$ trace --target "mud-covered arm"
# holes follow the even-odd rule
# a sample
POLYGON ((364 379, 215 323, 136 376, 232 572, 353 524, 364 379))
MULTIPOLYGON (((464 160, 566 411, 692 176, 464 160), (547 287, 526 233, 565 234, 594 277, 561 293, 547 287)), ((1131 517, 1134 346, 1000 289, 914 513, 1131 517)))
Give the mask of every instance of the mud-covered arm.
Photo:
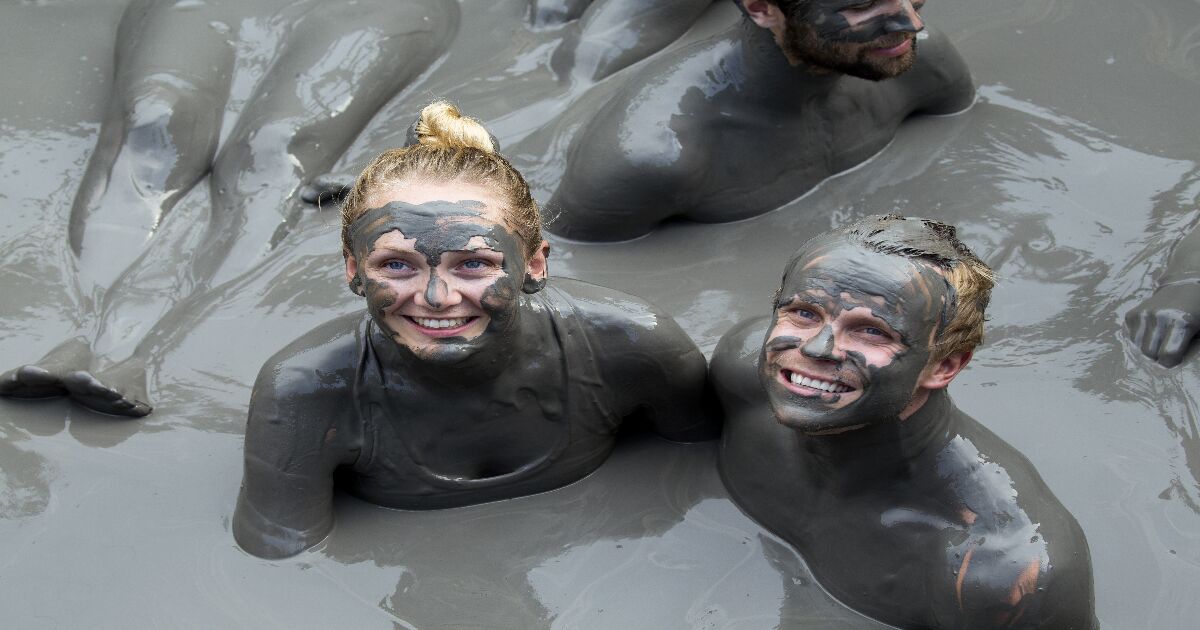
POLYGON ((975 87, 968 67, 965 61, 946 35, 932 26, 926 29, 928 37, 919 43, 916 67, 910 72, 911 80, 909 86, 918 104, 914 112, 930 115, 946 115, 960 112, 971 106, 976 97, 975 87))
MULTIPOLYGON (((244 476, 233 521, 233 533, 240 547, 257 556, 272 559, 292 556, 316 544, 328 534, 333 525, 332 498, 334 469, 350 455, 343 447, 334 406, 330 404, 330 394, 313 381, 311 369, 308 374, 268 363, 260 374, 253 391, 245 437, 244 476)), ((342 413, 350 407, 350 400, 345 400, 342 413)))
POLYGON ((685 216, 695 208, 698 192, 706 181, 708 147, 702 146, 705 136, 699 117, 672 115, 673 108, 659 104, 677 101, 696 82, 690 77, 664 79, 665 85, 655 83, 650 79, 672 71, 650 62, 615 96, 597 110, 587 103, 565 113, 563 129, 577 128, 567 155, 566 167, 557 189, 545 207, 550 231, 560 236, 585 241, 618 241, 643 236, 668 217, 685 216))
POLYGON ((627 240, 647 234, 668 217, 684 215, 692 206, 687 194, 686 180, 676 164, 657 161, 649 156, 623 152, 614 131, 597 122, 582 130, 575 140, 566 170, 558 188, 547 205, 549 231, 567 238, 589 242, 607 242, 627 240))
POLYGON ((1200 227, 1195 227, 1174 248, 1154 293, 1127 313, 1125 319, 1127 329, 1133 341, 1146 356, 1166 367, 1174 367, 1182 362, 1192 340, 1200 330, 1200 227))
POLYGON ((611 392, 615 411, 628 421, 644 422, 662 437, 673 441, 690 442, 716 438, 720 432, 720 414, 706 387, 706 360, 695 344, 673 319, 654 306, 636 297, 597 287, 590 291, 581 283, 573 290, 580 313, 588 320, 589 334, 606 390, 611 392))

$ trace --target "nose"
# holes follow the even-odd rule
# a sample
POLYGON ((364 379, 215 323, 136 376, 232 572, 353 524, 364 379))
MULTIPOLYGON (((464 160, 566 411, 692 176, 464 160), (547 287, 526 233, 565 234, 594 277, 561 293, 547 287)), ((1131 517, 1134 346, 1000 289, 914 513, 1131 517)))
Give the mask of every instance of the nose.
POLYGON ((456 305, 462 301, 461 293, 457 289, 440 277, 436 270, 430 270, 425 292, 418 293, 416 301, 418 305, 438 310, 456 305))
POLYGON ((900 32, 907 32, 916 33, 924 30, 924 23, 916 9, 910 0, 898 0, 897 5, 897 10, 890 15, 885 24, 885 31, 889 33, 900 32))
POLYGON ((801 351, 804 356, 814 359, 823 360, 836 360, 834 353, 835 342, 833 332, 830 326, 826 325, 806 343, 801 347, 801 351))

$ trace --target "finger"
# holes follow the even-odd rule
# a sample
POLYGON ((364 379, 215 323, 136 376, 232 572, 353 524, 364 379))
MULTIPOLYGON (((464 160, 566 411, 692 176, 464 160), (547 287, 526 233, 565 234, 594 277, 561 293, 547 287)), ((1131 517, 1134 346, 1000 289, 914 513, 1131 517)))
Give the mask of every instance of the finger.
POLYGON ((1138 345, 1141 349, 1141 353, 1153 359, 1158 359, 1158 320, 1151 313, 1145 312, 1141 314, 1141 324, 1138 334, 1138 345))
POLYGON ((1146 311, 1139 309, 1128 312, 1126 318, 1126 325, 1134 345, 1141 349, 1146 325, 1146 311))
POLYGON ((1160 354, 1163 354, 1163 344, 1166 340, 1166 335, 1175 324, 1176 319, 1172 313, 1157 312, 1150 318, 1151 326, 1148 336, 1150 336, 1150 341, 1147 342, 1147 346, 1150 346, 1150 351, 1145 355, 1157 361, 1160 354))
POLYGON ((1169 368, 1180 364, 1191 342, 1197 331, 1195 325, 1188 325, 1182 322, 1176 322, 1166 336, 1159 356, 1157 360, 1162 365, 1169 368))

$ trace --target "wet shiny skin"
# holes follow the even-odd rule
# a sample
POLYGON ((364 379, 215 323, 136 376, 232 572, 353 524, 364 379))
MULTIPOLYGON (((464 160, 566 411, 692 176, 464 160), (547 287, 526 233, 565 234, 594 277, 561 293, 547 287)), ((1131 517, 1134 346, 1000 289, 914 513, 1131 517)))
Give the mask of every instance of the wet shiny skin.
POLYGON ((804 431, 827 431, 844 429, 867 422, 901 417, 908 410, 929 357, 929 349, 945 304, 950 298, 945 280, 926 266, 875 254, 853 245, 831 246, 796 261, 784 279, 773 325, 763 345, 762 381, 780 421, 804 431), (789 372, 845 383, 854 389, 843 394, 814 394, 784 380, 789 372))
POLYGON ((352 226, 352 252, 346 256, 346 275, 348 283, 360 282, 374 320, 400 344, 425 360, 462 358, 469 346, 485 344, 487 340, 477 340, 484 332, 501 333, 511 324, 520 286, 526 277, 542 280, 546 274, 546 254, 540 246, 527 262, 525 247, 504 225, 499 202, 491 192, 467 184, 413 184, 374 195, 370 201, 380 207, 364 215, 352 226), (417 318, 468 319, 465 324, 441 331, 420 326, 417 318))
MULTIPOLYGON (((1123 329, 1123 314, 1153 293, 1170 248, 1196 221, 1196 142, 1198 86, 1188 32, 1200 17, 1192 0, 1097 0, 1090 2, 940 0, 921 13, 951 36, 981 85, 980 102, 964 116, 912 120, 881 155, 775 212, 733 225, 666 225, 640 241, 596 247, 552 238, 552 271, 650 298, 677 319, 706 354, 736 321, 770 312, 780 274, 799 241, 864 213, 897 208, 951 222, 1002 275, 987 341, 954 387, 954 402, 1026 455, 1087 532, 1096 571, 1097 611, 1104 627, 1191 630, 1197 617, 1200 449, 1195 430, 1200 378, 1195 350, 1170 370, 1145 357, 1123 329)), ((159 406, 145 421, 120 422, 59 401, 0 401, 0 586, 0 607, 11 627, 89 627, 100 618, 135 629, 184 618, 209 626, 423 628, 452 624, 536 629, 566 626, 687 630, 697 626, 861 629, 878 626, 827 596, 792 547, 745 516, 732 504, 715 473, 713 445, 677 446, 650 437, 622 444, 594 474, 573 485, 539 495, 450 510, 399 512, 337 494, 335 533, 310 552, 290 561, 258 561, 235 547, 228 526, 240 478, 245 411, 257 368, 289 340, 341 313, 362 312, 362 300, 346 291, 332 213, 305 213, 277 255, 240 281, 210 292, 173 315, 150 390, 159 406), (86 584, 95 597, 66 596, 86 584)), ((0 4, 3 23, 19 25, 0 41, 4 82, 3 115, 0 233, 7 238, 0 267, 0 356, 28 362, 76 332, 75 270, 60 254, 72 198, 93 147, 111 85, 112 30, 125 1, 0 4)), ((403 140, 405 128, 430 94, 445 96, 492 125, 506 149, 553 124, 547 113, 576 98, 534 59, 557 46, 566 31, 528 29, 528 0, 463 3, 462 33, 440 66, 378 117, 341 165, 350 171, 403 140)), ((529 141, 529 155, 514 155, 525 174, 538 173, 539 201, 546 201, 562 169, 559 146, 529 141)), ((209 206, 203 185, 164 221, 194 235, 209 206)), ((259 52, 243 66, 250 80, 266 71, 275 30, 252 20, 259 52)), ((742 18, 726 0, 683 43, 707 36, 742 18)), ((159 255, 181 260, 189 250, 168 231, 159 255)), ((127 291, 123 311, 132 315, 141 295, 127 291)), ((766 326, 748 341, 756 359, 766 326)), ((250 87, 239 81, 233 98, 248 99, 250 87)), ((612 81, 584 91, 599 97, 612 81)))
POLYGON ((714 355, 710 372, 727 417, 719 459, 722 476, 735 502, 751 516, 798 548, 823 586, 846 604, 872 617, 901 627, 972 628, 1006 627, 1017 619, 1031 627, 1094 628, 1091 564, 1087 542, 1080 527, 1021 454, 955 407, 944 387, 955 374, 941 380, 930 378, 950 360, 932 361, 932 343, 954 291, 929 264, 820 236, 790 262, 773 318, 747 320, 722 339, 714 355), (853 391, 831 395, 793 385, 785 379, 790 370, 846 383, 853 391), (746 343, 765 328, 766 332, 759 360, 746 343), (761 387, 754 387, 751 372, 757 372, 761 387))

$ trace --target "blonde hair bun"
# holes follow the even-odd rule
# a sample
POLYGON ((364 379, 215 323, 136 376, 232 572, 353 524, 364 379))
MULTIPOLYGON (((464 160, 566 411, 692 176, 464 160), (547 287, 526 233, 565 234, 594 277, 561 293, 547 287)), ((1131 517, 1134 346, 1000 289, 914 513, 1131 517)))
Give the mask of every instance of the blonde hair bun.
POLYGON ((415 131, 418 143, 424 145, 438 145, 453 149, 460 148, 473 148, 492 154, 497 153, 497 147, 493 137, 479 121, 463 115, 457 107, 447 101, 436 101, 423 108, 415 126, 415 131))

